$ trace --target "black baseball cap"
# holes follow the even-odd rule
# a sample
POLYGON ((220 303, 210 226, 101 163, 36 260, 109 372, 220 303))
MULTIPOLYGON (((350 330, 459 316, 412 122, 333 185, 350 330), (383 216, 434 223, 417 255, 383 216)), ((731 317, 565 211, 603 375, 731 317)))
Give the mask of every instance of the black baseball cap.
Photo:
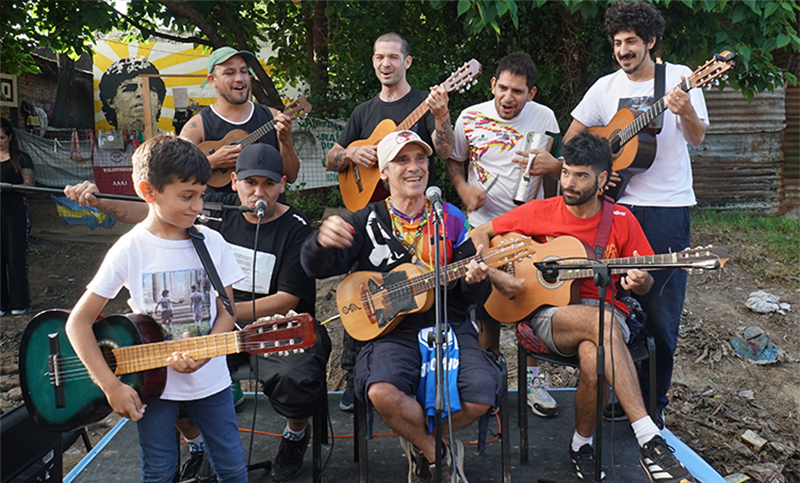
POLYGON ((283 175, 283 163, 282 158, 278 150, 269 144, 258 143, 245 147, 239 154, 236 165, 236 171, 238 179, 243 179, 253 176, 260 176, 267 177, 276 182, 281 182, 283 175))

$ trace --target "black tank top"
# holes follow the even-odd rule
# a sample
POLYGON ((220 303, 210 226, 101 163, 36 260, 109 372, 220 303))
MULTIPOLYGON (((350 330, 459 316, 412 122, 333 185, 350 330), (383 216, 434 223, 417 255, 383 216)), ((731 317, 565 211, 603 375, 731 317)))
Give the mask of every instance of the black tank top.
MULTIPOLYGON (((252 115, 245 123, 233 123, 222 117, 210 106, 202 110, 200 114, 203 121, 204 137, 204 141, 214 141, 222 139, 231 131, 238 129, 251 133, 272 120, 273 116, 269 108, 263 105, 250 102, 253 107, 252 115)), ((273 129, 262 137, 259 142, 271 145, 280 151, 276 131, 273 129)), ((218 188, 207 186, 207 190, 211 192, 233 192, 229 183, 226 186, 218 188)))

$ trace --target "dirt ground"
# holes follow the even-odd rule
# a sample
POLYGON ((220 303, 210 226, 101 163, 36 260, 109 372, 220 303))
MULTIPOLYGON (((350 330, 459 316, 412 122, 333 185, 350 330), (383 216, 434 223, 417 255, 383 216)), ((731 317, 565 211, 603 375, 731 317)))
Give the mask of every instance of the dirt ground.
MULTIPOLYGON (((800 483, 800 315, 800 282, 782 276, 773 263, 729 233, 696 233, 692 246, 713 244, 727 249, 732 258, 723 271, 690 275, 671 394, 671 402, 666 411, 667 426, 723 475, 751 470, 759 463, 776 465, 787 483, 800 483), (735 354, 729 340, 748 326, 759 326, 780 349, 779 361, 770 365, 756 365, 735 354), (758 315, 743 306, 749 294, 757 290, 764 290, 779 296, 793 308, 785 314, 758 315), (768 441, 760 450, 741 438, 748 429, 768 441)), ((93 232, 86 227, 66 227, 58 218, 49 195, 30 195, 34 221, 30 258, 30 277, 33 302, 32 310, 24 316, 5 316, 0 319, 0 409, 6 411, 22 403, 17 365, 19 342, 26 325, 36 312, 52 308, 71 308, 83 292, 114 240, 130 226, 119 223, 113 230, 99 228, 93 232)), ((328 385, 331 390, 343 389, 343 377, 339 364, 342 327, 335 321, 327 325, 334 347, 329 366, 328 385)), ((318 282, 318 319, 323 320, 335 314, 335 305, 330 293, 339 281, 333 279, 318 282)), ((515 386, 517 366, 515 342, 511 326, 505 326, 502 335, 503 351, 509 364, 509 383, 515 386)), ((548 381, 555 386, 575 385, 576 376, 571 370, 544 365, 548 381)), ((113 415, 89 429, 91 443, 96 443, 117 420, 113 415)), ((64 455, 65 473, 86 453, 79 440, 64 455)), ((124 290, 104 311, 105 315, 127 312, 126 295, 124 290)), ((571 419, 571 415, 561 413, 560 418, 571 419)))

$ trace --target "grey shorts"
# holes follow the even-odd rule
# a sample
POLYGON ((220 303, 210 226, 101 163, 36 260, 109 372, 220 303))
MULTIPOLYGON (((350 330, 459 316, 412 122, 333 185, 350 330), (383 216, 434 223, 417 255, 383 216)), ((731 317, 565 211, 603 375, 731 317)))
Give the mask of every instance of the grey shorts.
MULTIPOLYGON (((557 349, 553 340, 552 331, 552 316, 562 307, 546 306, 535 311, 529 323, 536 336, 540 338, 550 349, 554 353, 564 357, 573 357, 576 353, 567 354, 563 353, 557 349)), ((614 315, 617 322, 622 331, 623 340, 629 341, 630 335, 630 331, 626 322, 627 314, 615 307, 614 315)), ((598 306, 600 302, 596 299, 588 298, 583 298, 578 302, 583 305, 598 306)))

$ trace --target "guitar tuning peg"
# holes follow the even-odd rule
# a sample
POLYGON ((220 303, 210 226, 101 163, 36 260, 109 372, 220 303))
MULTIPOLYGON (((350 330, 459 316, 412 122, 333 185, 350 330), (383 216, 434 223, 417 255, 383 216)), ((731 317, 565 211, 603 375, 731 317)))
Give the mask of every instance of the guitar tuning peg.
POLYGON ((472 85, 477 85, 478 81, 478 79, 474 79, 472 82, 472 85))
POLYGON ((465 92, 463 88, 462 88, 457 91, 461 94, 465 94, 463 93, 465 92))

